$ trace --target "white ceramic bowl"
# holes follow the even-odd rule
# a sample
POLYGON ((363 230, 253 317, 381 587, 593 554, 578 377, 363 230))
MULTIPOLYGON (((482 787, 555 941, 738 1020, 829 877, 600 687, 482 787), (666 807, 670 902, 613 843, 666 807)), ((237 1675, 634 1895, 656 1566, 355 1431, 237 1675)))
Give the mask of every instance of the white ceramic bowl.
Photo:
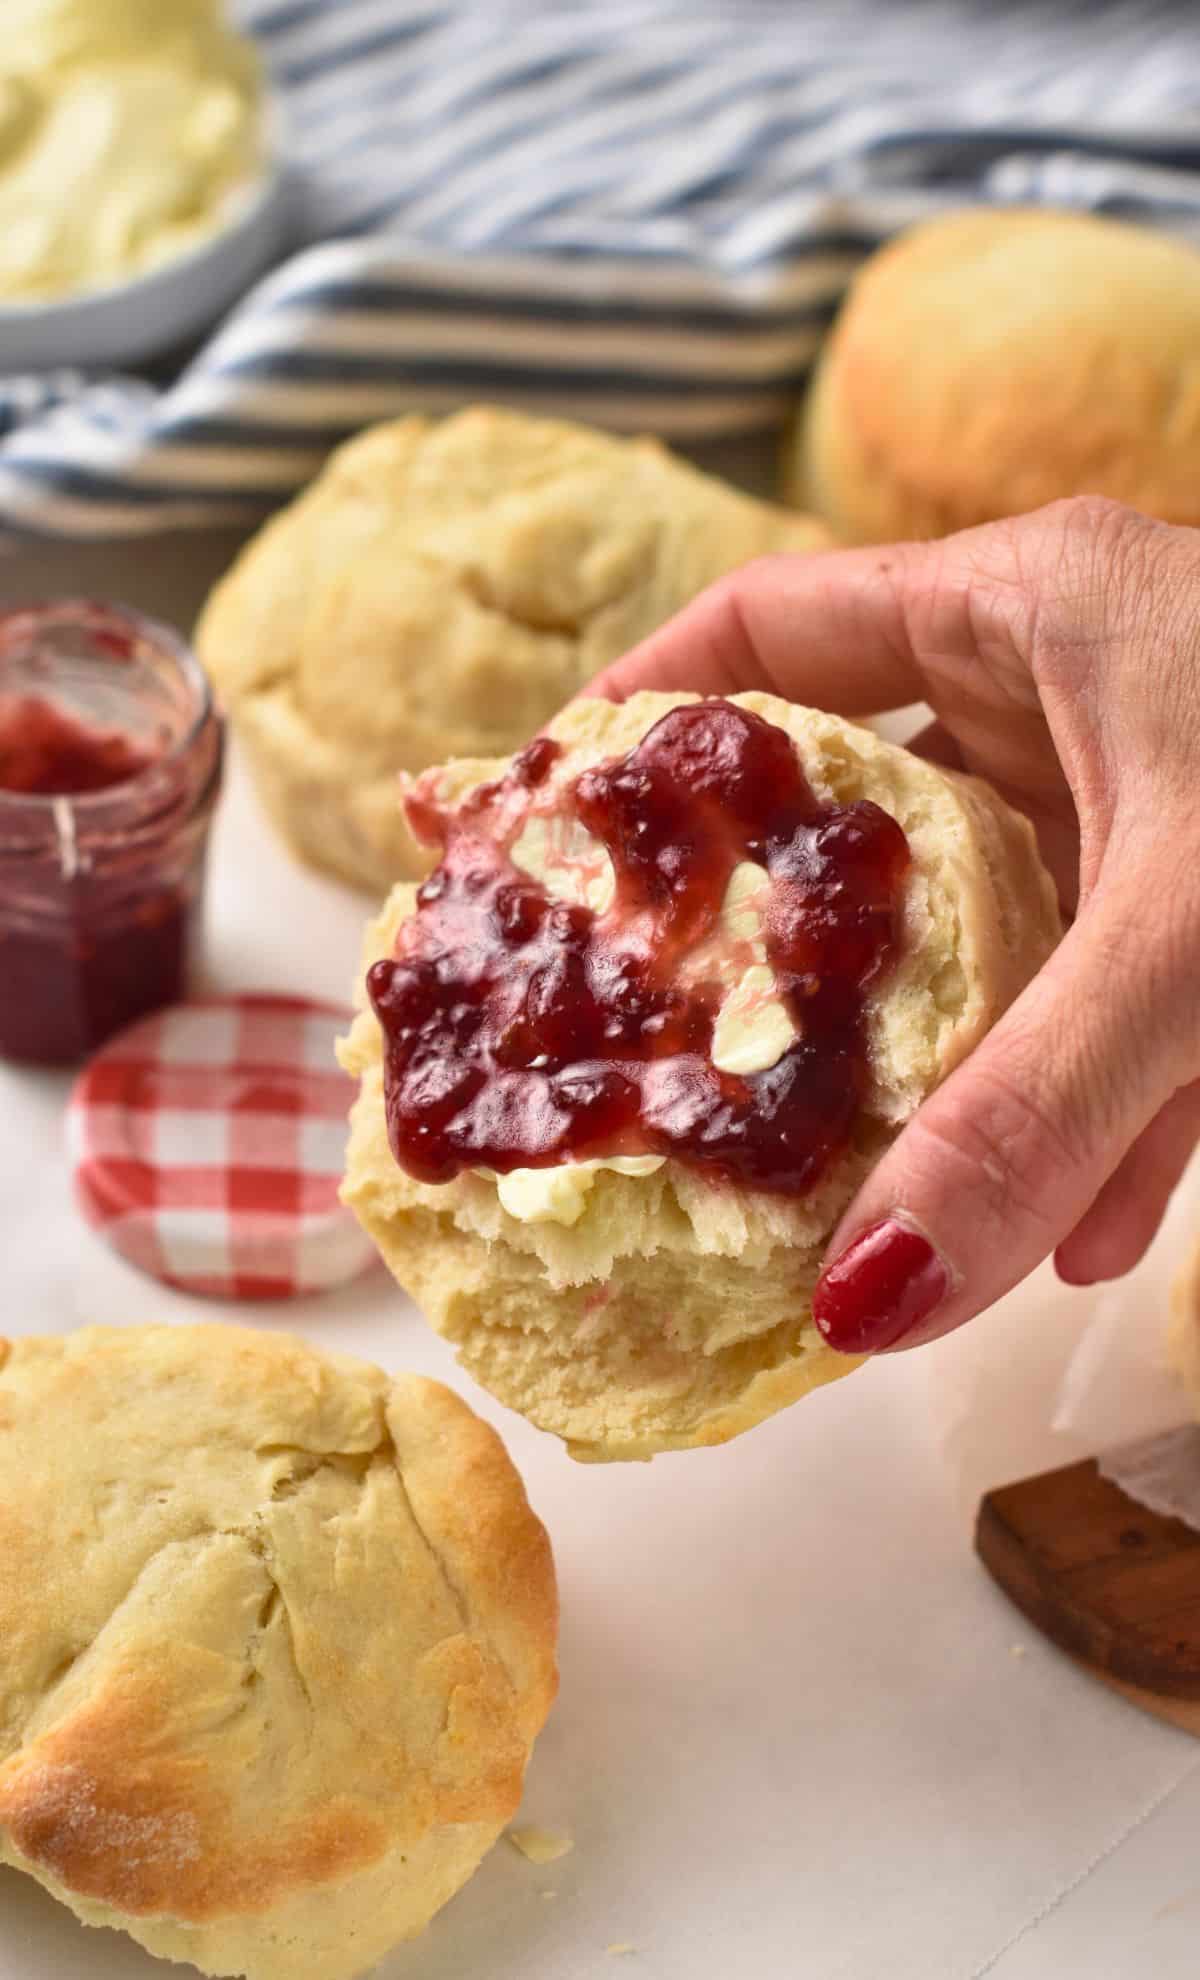
POLYGON ((231 195, 229 214, 216 231, 157 268, 123 282, 85 291, 57 302, 0 305, 0 372, 135 364, 188 341, 215 323, 271 264, 285 244, 288 225, 288 180, 274 145, 258 177, 231 195))

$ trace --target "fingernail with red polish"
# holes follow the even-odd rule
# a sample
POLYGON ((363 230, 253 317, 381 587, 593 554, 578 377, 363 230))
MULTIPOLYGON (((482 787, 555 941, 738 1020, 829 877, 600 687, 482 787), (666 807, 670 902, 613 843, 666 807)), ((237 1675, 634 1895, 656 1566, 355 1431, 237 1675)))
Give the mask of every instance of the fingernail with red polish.
POLYGON ((878 1352, 896 1345, 932 1313, 951 1289, 951 1275, 943 1260, 923 1234, 891 1218, 873 1225, 855 1239, 821 1275, 813 1297, 813 1319, 826 1342, 838 1352, 862 1354, 878 1352))

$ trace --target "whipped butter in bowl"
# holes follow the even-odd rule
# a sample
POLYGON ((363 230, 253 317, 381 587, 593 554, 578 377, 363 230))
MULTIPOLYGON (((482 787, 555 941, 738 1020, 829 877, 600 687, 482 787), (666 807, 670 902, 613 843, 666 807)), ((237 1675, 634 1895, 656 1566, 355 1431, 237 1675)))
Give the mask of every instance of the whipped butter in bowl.
POLYGON ((282 182, 271 156, 267 109, 255 51, 227 21, 222 0, 7 0, 0 58, 0 362, 31 365, 104 362, 142 357, 200 329, 237 297, 280 245, 283 221, 282 182))

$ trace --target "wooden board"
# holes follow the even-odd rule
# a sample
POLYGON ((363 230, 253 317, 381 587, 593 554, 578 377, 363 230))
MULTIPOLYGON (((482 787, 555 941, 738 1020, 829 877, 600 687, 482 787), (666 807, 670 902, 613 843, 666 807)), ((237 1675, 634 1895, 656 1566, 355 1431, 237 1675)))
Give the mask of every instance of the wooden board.
POLYGON ((1200 1737, 1200 1534, 1182 1522, 1150 1512, 1100 1475, 1096 1462, 1088 1460, 991 1492, 981 1501, 976 1528, 976 1550, 990 1573, 1018 1608, 1053 1641, 1131 1701, 1200 1737))

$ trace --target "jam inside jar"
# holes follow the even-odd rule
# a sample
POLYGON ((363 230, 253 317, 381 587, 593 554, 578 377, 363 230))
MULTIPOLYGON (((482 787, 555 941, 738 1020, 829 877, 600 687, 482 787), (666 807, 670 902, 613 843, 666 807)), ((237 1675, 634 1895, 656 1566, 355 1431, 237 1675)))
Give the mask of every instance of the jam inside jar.
POLYGON ((176 633, 122 608, 71 600, 0 615, 0 1057, 46 1064, 74 1063, 132 1020, 184 996, 198 947, 208 827, 222 777, 222 729, 202 669, 176 633))

